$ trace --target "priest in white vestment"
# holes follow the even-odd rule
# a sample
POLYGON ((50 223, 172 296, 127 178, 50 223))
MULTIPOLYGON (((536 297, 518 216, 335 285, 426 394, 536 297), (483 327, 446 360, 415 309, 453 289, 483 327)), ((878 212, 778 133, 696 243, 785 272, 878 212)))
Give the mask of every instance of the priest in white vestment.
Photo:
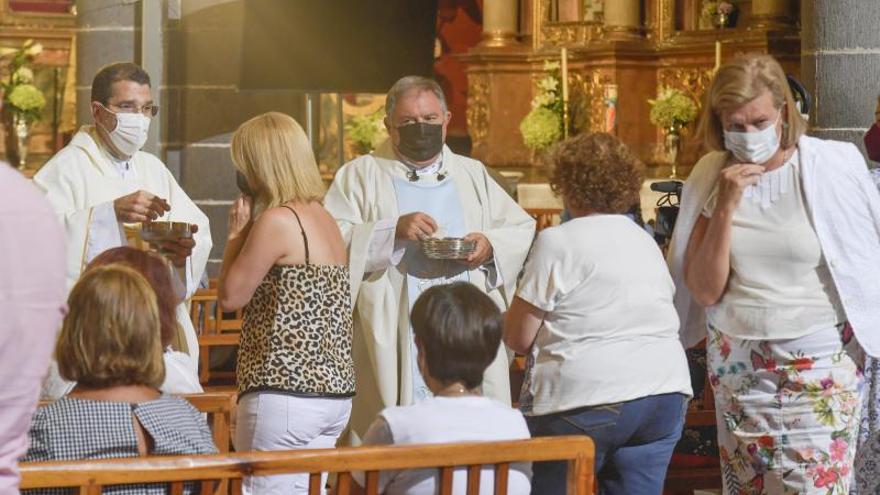
MULTIPOLYGON (((348 244, 354 306, 354 357, 357 376, 357 394, 353 402, 349 442, 357 444, 378 413, 385 407, 410 404, 431 395, 419 373, 409 318, 410 308, 421 292, 434 285, 466 280, 487 293, 504 311, 514 295, 515 283, 533 240, 536 223, 490 176, 482 163, 453 153, 444 145, 449 117, 442 89, 432 80, 411 75, 398 81, 387 94, 385 123, 391 138, 375 152, 355 159, 341 167, 325 197, 325 207, 335 217, 348 244), (477 242, 477 250, 466 260, 432 261, 423 254, 418 241, 426 237, 463 237, 477 242)), ((495 361, 485 372, 482 394, 510 405, 509 366, 508 352, 502 346, 495 361)))
MULTIPOLYGON (((165 165, 155 156, 140 150, 146 140, 150 122, 158 110, 152 99, 149 76, 137 64, 117 63, 102 68, 94 78, 91 96, 91 110, 95 125, 83 126, 68 145, 47 162, 34 177, 62 222, 66 232, 67 248, 66 280, 70 289, 92 258, 107 249, 128 244, 124 225, 159 220, 187 222, 193 225, 193 238, 161 245, 176 277, 178 294, 183 302, 198 288, 212 244, 207 217, 183 191, 165 165)), ((189 357, 176 353, 171 360, 179 366, 182 361, 197 378, 198 341, 186 307, 183 303, 176 310, 182 334, 178 345, 189 357)), ((69 387, 62 383, 48 384, 49 390, 44 390, 44 396, 63 395, 69 387)), ((174 392, 189 391, 170 385, 174 392)))

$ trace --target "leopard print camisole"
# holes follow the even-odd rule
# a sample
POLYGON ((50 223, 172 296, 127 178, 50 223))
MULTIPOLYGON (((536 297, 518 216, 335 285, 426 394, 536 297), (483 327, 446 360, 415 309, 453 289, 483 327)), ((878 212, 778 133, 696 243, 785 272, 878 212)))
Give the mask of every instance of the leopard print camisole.
POLYGON ((348 267, 343 265, 315 265, 309 263, 308 239, 296 211, 284 206, 294 213, 303 235, 306 263, 301 265, 274 265, 262 281, 245 309, 238 357, 237 374, 239 397, 247 393, 259 391, 271 391, 306 397, 351 397, 356 392, 352 354, 352 312, 350 300, 350 277, 348 267))

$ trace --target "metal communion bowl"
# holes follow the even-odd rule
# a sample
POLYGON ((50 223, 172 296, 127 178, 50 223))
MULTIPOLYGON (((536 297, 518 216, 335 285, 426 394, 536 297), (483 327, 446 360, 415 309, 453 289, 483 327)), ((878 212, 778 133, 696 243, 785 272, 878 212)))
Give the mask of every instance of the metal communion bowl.
POLYGON ((171 241, 188 238, 192 237, 191 227, 189 223, 184 222, 162 221, 144 222, 141 227, 141 238, 148 243, 155 243, 165 241, 171 241))
POLYGON ((476 250, 477 241, 468 241, 461 238, 451 238, 447 237, 442 239, 434 238, 425 239, 420 242, 422 250, 426 257, 433 259, 444 260, 456 260, 465 259, 476 250))

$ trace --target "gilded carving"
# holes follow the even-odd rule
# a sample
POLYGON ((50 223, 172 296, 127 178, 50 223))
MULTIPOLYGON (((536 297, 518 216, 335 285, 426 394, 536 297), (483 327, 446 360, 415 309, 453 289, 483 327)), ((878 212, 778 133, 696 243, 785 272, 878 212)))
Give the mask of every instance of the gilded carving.
POLYGON ((606 31, 604 27, 596 23, 590 22, 585 22, 581 23, 563 23, 547 25, 542 26, 541 31, 542 46, 548 46, 553 47, 574 44, 584 44, 596 40, 602 39, 606 31))
POLYGON ((570 74, 569 78, 571 85, 574 89, 571 93, 571 102, 572 124, 575 129, 582 132, 602 132, 605 128, 605 118, 604 85, 612 80, 609 76, 596 69, 589 69, 581 72, 570 74))
POLYGON ((699 104, 706 89, 711 81, 713 74, 713 69, 696 67, 688 68, 675 67, 677 68, 661 68, 658 72, 658 89, 668 87, 681 90, 690 96, 699 104))
POLYGON ((468 130, 474 147, 481 145, 485 140, 488 134, 488 127, 490 116, 489 96, 490 92, 488 74, 472 72, 468 74, 468 83, 467 120, 468 130))

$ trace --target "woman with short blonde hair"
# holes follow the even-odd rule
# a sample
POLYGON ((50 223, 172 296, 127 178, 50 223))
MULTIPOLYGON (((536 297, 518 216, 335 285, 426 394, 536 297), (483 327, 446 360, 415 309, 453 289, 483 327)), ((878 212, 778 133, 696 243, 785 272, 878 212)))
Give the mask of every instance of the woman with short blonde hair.
MULTIPOLYGON (((127 266, 112 264, 87 270, 70 292, 68 310, 55 351, 61 376, 77 384, 70 393, 36 412, 30 431, 31 444, 23 461, 39 461, 134 457, 147 455, 204 454, 216 452, 211 433, 202 415, 183 398, 161 394, 158 389, 165 376, 160 333, 160 323, 155 293, 142 275, 127 266)), ((117 493, 165 493, 165 486, 140 485, 123 489, 117 493)))
POLYGON ((231 142, 231 153, 235 166, 247 179, 254 193, 255 205, 255 212, 259 213, 267 209, 277 207, 288 201, 297 201, 308 202, 322 200, 326 189, 322 180, 307 136, 299 124, 290 116, 277 112, 269 112, 245 121, 233 135, 231 142))
POLYGON ((91 389, 138 384, 158 389, 164 380, 165 370, 162 355, 160 324, 156 295, 143 277, 131 268, 120 265, 110 265, 109 268, 95 268, 99 273, 94 276, 84 276, 71 292, 68 303, 70 309, 62 327, 56 349, 56 357, 61 375, 66 379, 91 389), (94 302, 95 296, 103 299, 94 302))
POLYGON ((708 363, 718 416, 719 447, 726 493, 848 493, 859 424, 862 347, 872 356, 880 355, 880 304, 880 265, 880 200, 861 153, 851 144, 808 137, 780 64, 768 55, 748 55, 720 67, 708 89, 698 134, 709 151, 695 166, 684 187, 679 215, 670 250, 670 264, 677 286, 676 299, 685 345, 692 346, 707 336, 708 363))
POLYGON ((719 70, 706 92, 697 129, 696 137, 708 151, 725 151, 724 130, 720 112, 736 109, 768 92, 775 108, 792 109, 784 113, 780 141, 780 146, 784 149, 788 149, 796 145, 798 140, 806 133, 808 125, 799 112, 782 67, 769 55, 745 57, 724 66, 724 70, 719 70))
MULTIPOLYGON (((220 303, 227 311, 245 307, 236 373, 239 393, 238 419, 235 442, 237 450, 286 450, 296 448, 332 448, 347 424, 355 389, 352 353, 352 315, 347 250, 337 224, 320 202, 324 190, 308 140, 299 125, 289 116, 271 111, 243 123, 233 135, 231 152, 235 167, 242 175, 244 193, 230 209, 228 235, 219 284, 220 303)), ((243 485, 249 493, 308 493, 308 475, 281 475, 246 479, 243 485)))

